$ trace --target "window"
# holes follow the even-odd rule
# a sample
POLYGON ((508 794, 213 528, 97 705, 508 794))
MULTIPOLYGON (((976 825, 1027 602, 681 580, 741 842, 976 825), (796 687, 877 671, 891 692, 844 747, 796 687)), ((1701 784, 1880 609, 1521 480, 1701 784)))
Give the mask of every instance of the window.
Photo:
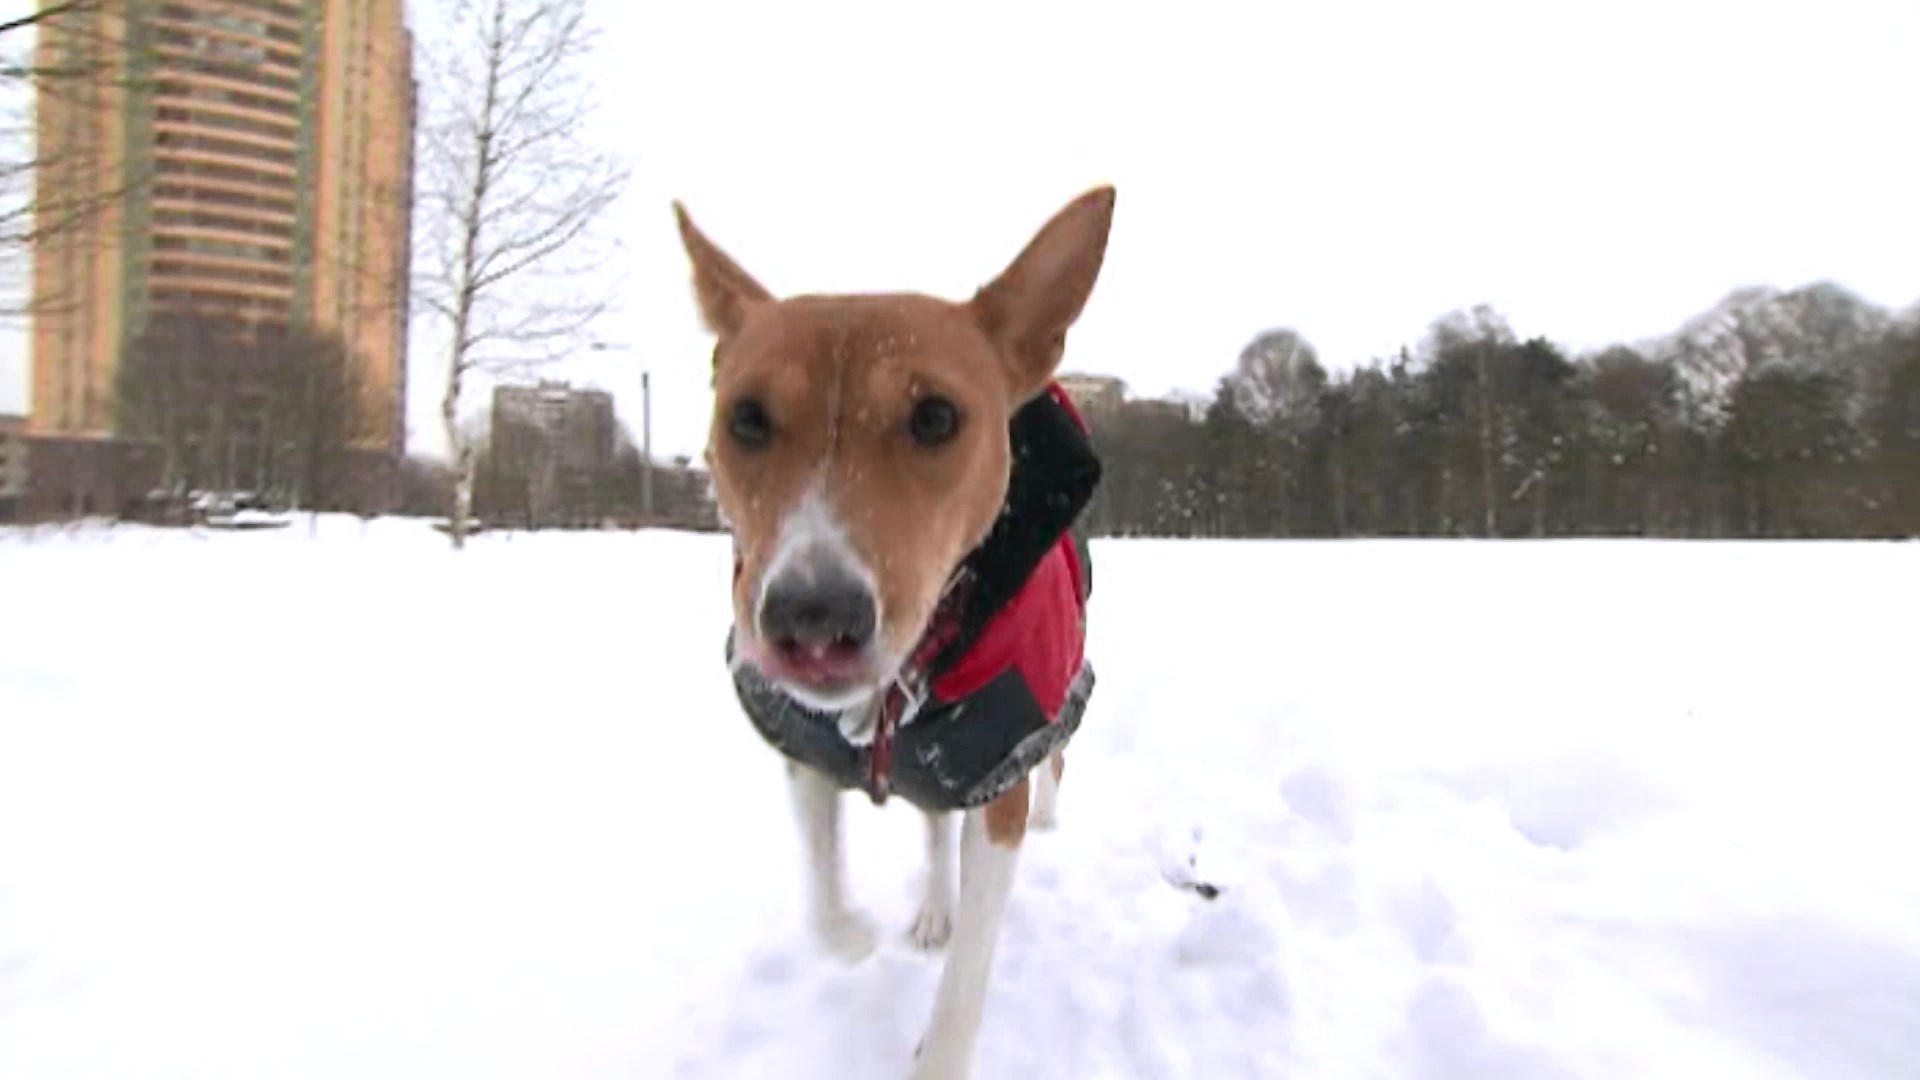
POLYGON ((196 236, 156 236, 153 242, 155 250, 188 252, 222 257, 250 259, 278 263, 287 263, 289 255, 286 250, 267 245, 214 239, 196 236))
POLYGON ((150 300, 157 310, 190 310, 200 313, 216 313, 244 319, 283 318, 288 314, 289 302, 283 298, 270 298, 206 287, 180 288, 158 285, 150 291, 150 300))
POLYGON ((294 182, 290 176, 262 171, 242 166, 176 159, 163 157, 156 160, 156 172, 161 175, 184 176, 257 184, 279 191, 285 190, 294 182))
MULTIPOLYGON (((207 11, 172 3, 159 5, 158 13, 161 18, 236 34, 259 37, 295 44, 301 39, 298 31, 279 23, 230 11, 207 11)), ((256 0, 235 0, 232 6, 270 15, 298 24, 301 15, 297 5, 256 0)))
POLYGON ((173 80, 156 80, 155 90, 161 100, 174 99, 215 103, 293 117, 297 110, 297 103, 291 100, 250 93, 243 91, 173 80))
POLYGON ((194 210, 156 209, 151 220, 156 226, 199 228, 251 233, 274 239, 292 240, 293 228, 283 223, 260 221, 230 215, 194 210))
POLYGON ((273 197, 268 195, 209 188, 188 184, 156 183, 153 189, 156 200, 172 200, 221 205, 236 208, 252 208, 292 216, 295 210, 291 199, 273 197))
POLYGON ((156 110, 156 117, 160 122, 187 124, 282 139, 291 142, 297 137, 292 123, 277 123, 266 120, 211 111, 178 107, 162 106, 156 110))
POLYGON ((170 259, 155 258, 150 265, 150 272, 156 276, 193 278, 212 281, 222 281, 237 284, 283 287, 291 285, 291 275, 284 271, 264 269, 256 270, 182 262, 170 259))
POLYGON ((262 161, 289 166, 296 164, 296 156, 291 150, 261 146, 257 144, 214 136, 163 131, 156 136, 156 144, 161 147, 253 158, 262 161))

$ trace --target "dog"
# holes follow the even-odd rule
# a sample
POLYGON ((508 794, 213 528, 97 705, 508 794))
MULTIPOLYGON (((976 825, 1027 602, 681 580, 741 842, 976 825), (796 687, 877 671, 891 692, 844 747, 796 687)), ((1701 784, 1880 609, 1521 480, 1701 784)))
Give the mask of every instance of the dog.
POLYGON ((733 624, 725 650, 743 710, 785 761, 807 869, 805 897, 812 927, 828 950, 851 963, 877 947, 876 929, 847 899, 840 835, 841 795, 858 788, 879 804, 896 793, 926 814, 927 892, 908 934, 918 947, 948 949, 931 1014, 910 1068, 917 1080, 971 1077, 994 953, 1027 827, 1051 828, 1067 740, 1077 728, 1093 684, 1084 652, 1085 608, 1092 587, 1090 551, 1074 526, 1100 479, 1086 424, 1054 379, 1069 328, 1081 317, 1104 262, 1116 195, 1111 186, 1092 189, 1057 212, 1004 270, 963 303, 916 293, 775 296, 695 226, 682 202, 673 205, 699 311, 713 338, 714 409, 706 454, 719 514, 734 543, 733 624), (954 871, 954 818, 960 818, 957 884, 954 871))

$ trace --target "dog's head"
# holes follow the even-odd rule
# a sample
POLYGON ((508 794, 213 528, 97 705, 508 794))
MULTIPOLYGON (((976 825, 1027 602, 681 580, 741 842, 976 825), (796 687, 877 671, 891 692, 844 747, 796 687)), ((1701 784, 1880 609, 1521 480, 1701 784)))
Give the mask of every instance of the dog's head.
POLYGON ((1047 385, 1061 357, 1066 332, 1085 306, 1103 261, 1116 193, 1100 187, 1061 209, 1002 273, 964 304, 908 293, 776 298, 696 228, 682 207, 675 206, 703 318, 717 338, 713 359, 715 406, 707 454, 721 514, 733 534, 740 564, 733 595, 738 655, 799 698, 820 709, 844 709, 859 703, 894 676, 923 633, 951 573, 995 523, 1009 479, 1009 422, 1013 413, 1047 385))

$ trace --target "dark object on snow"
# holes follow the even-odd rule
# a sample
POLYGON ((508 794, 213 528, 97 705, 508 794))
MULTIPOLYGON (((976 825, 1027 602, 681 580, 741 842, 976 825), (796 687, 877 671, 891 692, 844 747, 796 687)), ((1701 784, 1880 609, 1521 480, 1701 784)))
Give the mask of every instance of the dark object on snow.
MULTIPOLYGON (((931 660, 924 689, 926 700, 892 735, 891 761, 880 762, 888 789, 924 809, 939 811, 982 806, 1018 783, 1034 766, 1067 743, 1077 729, 1094 684, 1094 672, 1084 656, 1084 608, 1091 584, 1090 549, 1071 529, 1099 483, 1101 469, 1083 423, 1062 390, 1054 385, 1018 411, 1009 426, 1013 465, 1004 509, 984 542, 967 557, 956 577, 965 589, 945 631, 956 635, 931 660)), ((734 662, 734 640, 730 631, 725 648, 741 704, 761 735, 787 757, 824 773, 845 788, 866 788, 875 772, 872 746, 854 746, 840 733, 838 714, 814 711, 782 691, 748 664, 734 662)))
POLYGON ((1163 871, 1162 877, 1175 888, 1196 893, 1204 899, 1210 901, 1217 899, 1225 891, 1222 887, 1187 876, 1184 872, 1177 874, 1171 871, 1163 871))

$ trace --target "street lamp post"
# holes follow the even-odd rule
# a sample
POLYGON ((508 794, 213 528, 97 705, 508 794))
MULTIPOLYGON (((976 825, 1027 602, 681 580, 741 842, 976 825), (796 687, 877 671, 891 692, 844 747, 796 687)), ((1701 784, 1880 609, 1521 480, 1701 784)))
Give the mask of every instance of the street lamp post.
MULTIPOLYGON (((643 399, 643 417, 641 477, 641 509, 643 521, 650 524, 654 514, 653 483, 653 465, 651 457, 651 411, 650 374, 643 365, 641 373, 641 384, 643 399)), ((633 352, 632 346, 595 341, 588 347, 594 351, 633 352)))
POLYGON ((642 496, 642 517, 644 523, 651 525, 654 513, 653 482, 654 469, 651 454, 651 426, 650 373, 643 368, 641 375, 643 399, 642 496))

